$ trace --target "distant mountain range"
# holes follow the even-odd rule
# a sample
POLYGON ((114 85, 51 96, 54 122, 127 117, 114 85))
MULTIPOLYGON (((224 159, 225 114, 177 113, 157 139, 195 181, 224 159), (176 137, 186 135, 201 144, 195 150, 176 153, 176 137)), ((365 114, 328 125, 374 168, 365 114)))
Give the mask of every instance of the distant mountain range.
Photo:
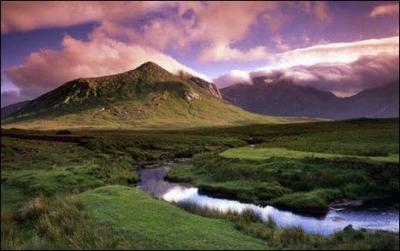
POLYGON ((2 108, 1 109, 1 117, 2 119, 20 110, 27 105, 30 101, 22 101, 17 103, 11 104, 2 108))
POLYGON ((227 87, 220 90, 224 99, 248 111, 261 114, 277 116, 303 116, 333 119, 346 119, 364 117, 378 118, 395 117, 399 117, 399 82, 390 83, 382 87, 371 89, 367 89, 353 96, 344 98, 340 98, 329 92, 323 91, 310 87, 297 85, 288 80, 272 83, 265 83, 262 78, 252 80, 254 84, 238 84, 227 87))
POLYGON ((108 128, 163 128, 236 125, 254 123, 274 123, 306 120, 301 118, 283 118, 263 116, 247 112, 223 100, 219 91, 214 84, 193 76, 184 74, 176 75, 171 73, 154 63, 148 62, 135 69, 115 75, 92 78, 81 78, 68 82, 53 90, 31 101, 12 105, 1 109, 2 117, 2 126, 13 127, 38 128, 44 129, 49 128, 83 127, 108 128))

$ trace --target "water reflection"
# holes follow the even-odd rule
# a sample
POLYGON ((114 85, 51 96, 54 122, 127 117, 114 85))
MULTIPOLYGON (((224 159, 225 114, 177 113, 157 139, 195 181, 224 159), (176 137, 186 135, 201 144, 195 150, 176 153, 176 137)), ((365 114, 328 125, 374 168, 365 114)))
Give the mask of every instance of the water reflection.
POLYGON ((326 216, 322 218, 317 218, 308 216, 304 216, 278 209, 272 206, 267 206, 263 207, 256 205, 228 199, 213 198, 209 196, 199 194, 197 188, 186 184, 180 184, 164 181, 163 179, 168 167, 160 167, 160 168, 141 170, 139 173, 141 181, 138 186, 142 190, 152 195, 170 202, 186 202, 193 203, 199 206, 218 210, 224 212, 230 211, 241 212, 246 209, 252 210, 266 220, 270 217, 274 220, 279 227, 298 226, 310 233, 317 233, 325 235, 341 230, 351 223, 355 229, 365 228, 371 230, 383 230, 399 232, 399 210, 392 208, 387 208, 380 211, 367 209, 354 211, 350 210, 342 210, 340 211, 330 210, 326 216))

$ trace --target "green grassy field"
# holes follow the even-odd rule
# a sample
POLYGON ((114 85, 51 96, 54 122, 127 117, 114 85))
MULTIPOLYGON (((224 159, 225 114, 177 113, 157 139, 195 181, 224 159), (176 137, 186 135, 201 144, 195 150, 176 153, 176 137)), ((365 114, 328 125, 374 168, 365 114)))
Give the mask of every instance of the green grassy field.
POLYGON ((252 160, 265 160, 273 158, 303 159, 307 158, 328 159, 326 160, 345 159, 353 159, 357 161, 373 161, 378 162, 399 163, 399 154, 388 154, 388 156, 360 156, 354 155, 334 154, 313 152, 290 150, 283 148, 257 148, 246 146, 248 147, 243 147, 230 149, 225 151, 220 154, 220 156, 227 158, 249 159, 252 160))
POLYGON ((398 164, 360 159, 292 158, 281 156, 265 159, 227 158, 218 155, 226 150, 256 144, 256 149, 271 148, 284 148, 292 151, 313 152, 321 154, 350 155, 386 158, 398 153, 398 119, 386 120, 364 120, 299 124, 255 125, 241 127, 176 130, 71 130, 73 136, 84 136, 89 137, 75 142, 51 141, 39 137, 55 136, 57 131, 2 130, 1 149, 1 249, 84 249, 203 248, 207 249, 220 248, 313 249, 323 248, 336 249, 398 249, 398 235, 383 233, 372 234, 349 229, 334 236, 324 237, 306 234, 298 229, 278 229, 271 223, 249 222, 210 214, 188 208, 180 209, 176 206, 151 198, 132 187, 137 181, 134 166, 144 162, 160 162, 182 157, 194 157, 193 161, 178 165, 169 172, 170 178, 198 184, 200 188, 214 192, 226 193, 244 200, 271 200, 278 205, 298 210, 325 207, 329 202, 338 198, 357 198, 365 196, 399 195, 398 164), (22 136, 35 135, 35 139, 16 139, 14 134, 22 136), (14 136, 6 136, 2 133, 10 133, 14 136))

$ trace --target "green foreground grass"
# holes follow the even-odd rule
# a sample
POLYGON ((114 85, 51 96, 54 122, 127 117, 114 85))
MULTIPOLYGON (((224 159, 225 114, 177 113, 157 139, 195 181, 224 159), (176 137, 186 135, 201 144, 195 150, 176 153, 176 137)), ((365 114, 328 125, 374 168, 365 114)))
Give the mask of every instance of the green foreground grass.
POLYGON ((80 195, 89 212, 93 213, 94 217, 101 221, 109 222, 114 229, 124 229, 136 245, 136 248, 145 249, 208 249, 211 247, 217 249, 266 249, 266 244, 260 240, 242 234, 234 228, 232 224, 226 221, 206 218, 189 213, 166 202, 154 199, 138 190, 122 186, 108 186, 85 192, 80 195))

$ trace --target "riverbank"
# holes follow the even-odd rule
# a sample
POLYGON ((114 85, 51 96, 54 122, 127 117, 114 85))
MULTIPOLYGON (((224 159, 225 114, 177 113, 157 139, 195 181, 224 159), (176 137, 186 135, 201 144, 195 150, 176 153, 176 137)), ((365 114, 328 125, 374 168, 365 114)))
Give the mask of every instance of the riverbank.
POLYGON ((177 165, 166 175, 170 181, 189 182, 199 188, 200 193, 264 205, 268 204, 305 214, 324 215, 329 209, 331 204, 339 200, 356 200, 360 198, 398 198, 400 194, 398 175, 399 171, 398 146, 399 133, 398 129, 389 123, 374 124, 371 120, 365 124, 358 121, 328 123, 325 127, 307 128, 302 133, 288 134, 289 128, 280 133, 272 134, 268 137, 259 135, 251 138, 258 140, 256 145, 233 148, 213 154, 198 156, 189 163, 177 165))
POLYGON ((349 225, 353 225, 357 229, 382 230, 398 232, 399 213, 398 208, 388 207, 378 209, 374 206, 354 208, 350 206, 341 208, 340 210, 330 209, 325 215, 317 217, 308 215, 308 216, 284 210, 270 205, 262 206, 258 204, 246 203, 233 199, 222 198, 211 195, 203 195, 198 188, 186 183, 177 183, 165 180, 165 176, 168 170, 172 171, 171 164, 166 164, 153 169, 146 168, 138 170, 138 174, 141 181, 138 184, 138 188, 160 199, 175 203, 178 205, 190 205, 189 208, 195 207, 197 211, 215 211, 221 213, 240 213, 247 210, 259 216, 260 219, 266 222, 272 219, 280 228, 295 227, 299 227, 305 232, 311 234, 329 235, 342 230, 349 225))
POLYGON ((344 161, 333 161, 317 159, 290 160, 292 159, 252 160, 228 158, 216 156, 206 159, 198 158, 189 163, 175 165, 166 176, 167 180, 193 183, 198 187, 201 194, 211 195, 216 197, 232 199, 263 205, 271 205, 308 215, 323 216, 336 201, 346 199, 351 200, 362 199, 393 198, 392 202, 398 202, 399 186, 398 176, 399 172, 398 164, 390 163, 376 163, 344 161))

